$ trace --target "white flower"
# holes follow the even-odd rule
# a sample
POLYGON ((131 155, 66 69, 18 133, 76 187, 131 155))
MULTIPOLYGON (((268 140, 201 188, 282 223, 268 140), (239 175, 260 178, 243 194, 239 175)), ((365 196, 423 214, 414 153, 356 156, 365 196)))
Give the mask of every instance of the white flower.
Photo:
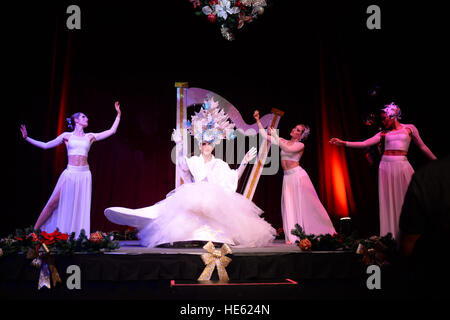
POLYGON ((231 8, 231 4, 229 0, 220 0, 219 3, 214 5, 214 10, 209 6, 205 6, 202 8, 202 12, 206 15, 208 15, 212 14, 226 20, 228 16, 228 14, 235 14, 240 12, 240 8, 235 6, 231 8))
POLYGON ((206 6, 202 8, 202 12, 206 15, 208 15, 214 12, 213 11, 211 8, 212 7, 206 6))
POLYGON ((219 17, 224 18, 222 19, 226 20, 228 16, 228 14, 235 14, 240 12, 240 8, 238 7, 236 7, 230 8, 231 4, 229 0, 221 0, 218 2, 220 3, 215 5, 215 14, 219 17))

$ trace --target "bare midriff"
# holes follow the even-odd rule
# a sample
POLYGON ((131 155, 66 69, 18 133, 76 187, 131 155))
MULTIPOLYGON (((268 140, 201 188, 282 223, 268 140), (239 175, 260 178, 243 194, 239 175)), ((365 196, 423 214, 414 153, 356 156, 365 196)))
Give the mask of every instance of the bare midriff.
POLYGON ((384 153, 384 155, 393 156, 405 156, 407 155, 407 151, 401 150, 385 150, 384 153))
POLYGON ((299 164, 297 161, 289 160, 281 160, 281 165, 284 171, 285 170, 289 170, 294 168, 300 165, 299 164))
POLYGON ((69 155, 68 158, 68 164, 72 166, 86 166, 88 165, 87 156, 77 155, 69 155))

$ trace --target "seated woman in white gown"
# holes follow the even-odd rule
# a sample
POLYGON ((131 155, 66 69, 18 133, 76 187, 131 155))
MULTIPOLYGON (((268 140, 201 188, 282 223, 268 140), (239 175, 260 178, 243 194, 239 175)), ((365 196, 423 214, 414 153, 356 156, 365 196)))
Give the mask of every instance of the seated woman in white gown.
MULTIPOLYGON (((242 174, 247 163, 255 157, 256 149, 252 148, 245 156, 238 170, 232 170, 226 162, 216 158, 212 154, 215 145, 223 139, 232 137, 234 124, 228 122, 228 117, 218 107, 218 103, 211 100, 206 102, 200 112, 192 117, 192 124, 188 131, 194 136, 201 146, 201 156, 181 157, 177 164, 182 173, 184 184, 169 193, 165 199, 149 207, 134 210, 120 207, 114 207, 105 209, 105 215, 112 223, 131 226, 138 228, 141 245, 150 247, 184 241, 209 241, 249 247, 260 247, 271 243, 275 237, 276 232, 274 228, 260 216, 264 212, 251 201, 242 195, 235 192, 239 178, 242 174)), ((172 137, 176 143, 182 143, 180 133, 174 130, 172 137)))

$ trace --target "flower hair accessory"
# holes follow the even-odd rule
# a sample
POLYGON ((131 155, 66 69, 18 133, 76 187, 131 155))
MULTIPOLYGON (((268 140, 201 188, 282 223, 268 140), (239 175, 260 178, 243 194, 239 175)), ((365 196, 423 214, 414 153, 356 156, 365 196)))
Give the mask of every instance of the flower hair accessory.
POLYGON ((68 128, 72 130, 73 128, 74 130, 74 125, 72 117, 68 117, 67 119, 66 117, 66 120, 68 124, 67 123, 68 128))
POLYGON ((393 102, 389 103, 391 104, 385 105, 385 108, 381 109, 384 113, 385 112, 388 117, 392 119, 394 118, 397 119, 401 119, 401 111, 399 107, 393 102))
POLYGON ((300 141, 306 140, 310 133, 310 129, 309 126, 305 125, 303 125, 304 129, 300 138, 300 141))
POLYGON ((197 140, 198 144, 202 144, 203 142, 207 142, 211 144, 216 145, 220 143, 222 139, 233 139, 237 137, 234 134, 234 123, 230 122, 228 116, 223 109, 220 109, 217 102, 211 96, 209 99, 205 100, 200 111, 191 117, 191 121, 187 121, 186 124, 187 131, 197 140))

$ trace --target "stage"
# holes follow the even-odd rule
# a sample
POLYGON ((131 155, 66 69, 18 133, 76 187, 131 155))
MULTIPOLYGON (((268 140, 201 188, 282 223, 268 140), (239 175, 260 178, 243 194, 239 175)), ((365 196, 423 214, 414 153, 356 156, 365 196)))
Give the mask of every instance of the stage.
POLYGON ((205 266, 200 256, 206 252, 198 243, 196 247, 146 248, 140 247, 138 241, 121 241, 119 250, 99 254, 76 254, 72 256, 56 256, 56 265, 63 283, 54 288, 37 290, 39 270, 30 265, 30 260, 21 255, 6 256, 0 260, 1 294, 2 299, 129 299, 176 300, 215 300, 219 299, 244 300, 261 299, 265 300, 320 299, 364 299, 380 293, 370 292, 366 286, 366 267, 360 260, 360 256, 353 252, 343 251, 302 251, 295 245, 286 245, 282 240, 276 240, 272 245, 262 248, 232 247, 231 262, 226 268, 230 281, 226 283, 219 282, 216 270, 214 271, 211 281, 203 282, 197 281, 205 266), (81 281, 81 288, 69 290, 66 283, 71 274, 67 268, 72 265, 80 267, 81 281))

